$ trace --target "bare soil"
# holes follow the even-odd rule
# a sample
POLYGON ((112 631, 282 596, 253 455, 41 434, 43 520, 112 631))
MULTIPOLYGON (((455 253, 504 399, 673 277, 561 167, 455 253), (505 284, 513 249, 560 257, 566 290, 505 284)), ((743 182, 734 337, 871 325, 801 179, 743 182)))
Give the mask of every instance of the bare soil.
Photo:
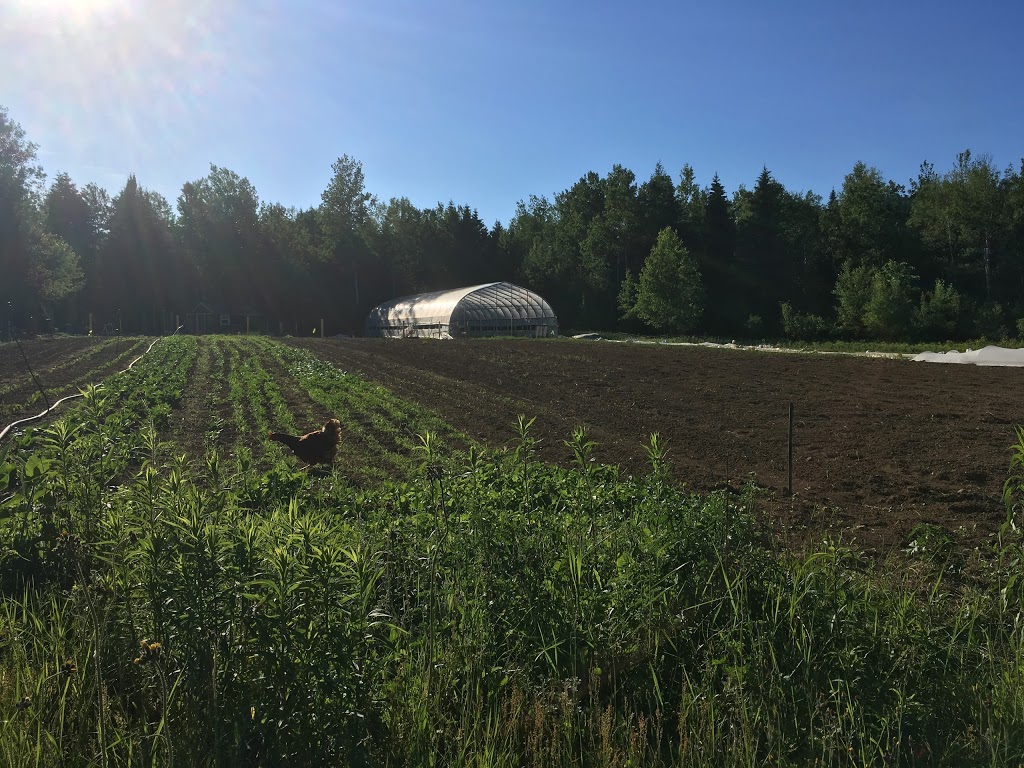
POLYGON ((123 338, 116 342, 105 337, 42 337, 20 341, 24 356, 15 343, 0 344, 0 416, 3 422, 0 426, 38 413, 45 408, 25 361, 26 358, 51 403, 64 396, 75 393, 87 384, 97 384, 110 375, 125 368, 131 360, 145 350, 146 340, 135 338, 123 338))
POLYGON ((835 355, 789 354, 601 342, 545 341, 315 340, 290 340, 340 367, 382 384, 399 396, 431 408, 456 428, 493 446, 511 444, 518 412, 534 418, 541 459, 566 464, 572 459, 564 441, 576 425, 586 425, 600 461, 617 464, 630 474, 647 472, 646 444, 654 431, 667 441, 676 476, 691 487, 703 491, 737 487, 752 481, 763 488, 762 506, 783 534, 819 536, 829 530, 868 550, 885 551, 905 545, 912 529, 921 522, 941 526, 969 544, 987 540, 1006 518, 1001 498, 1016 424, 1024 424, 1024 403, 1019 395, 1024 370, 931 364, 835 355), (794 407, 793 495, 787 495, 788 404, 794 407))

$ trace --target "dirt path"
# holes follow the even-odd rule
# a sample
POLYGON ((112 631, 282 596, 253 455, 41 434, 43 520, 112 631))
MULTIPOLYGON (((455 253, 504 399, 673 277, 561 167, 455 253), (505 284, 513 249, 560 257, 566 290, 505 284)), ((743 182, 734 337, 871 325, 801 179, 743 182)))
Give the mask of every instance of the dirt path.
POLYGON ((588 342, 329 340, 291 340, 344 369, 360 373, 404 397, 434 409, 459 430, 491 444, 508 444, 517 412, 536 417, 535 432, 542 439, 541 458, 564 463, 570 459, 563 441, 576 424, 585 424, 599 445, 597 456, 630 472, 646 472, 645 443, 655 430, 667 439, 676 475, 694 488, 705 490, 741 484, 752 477, 766 489, 765 505, 780 525, 820 533, 822 529, 842 530, 868 548, 886 549, 904 544, 909 531, 920 522, 942 525, 971 543, 992 534, 1005 518, 1000 498, 1016 424, 1024 424, 1024 405, 1019 396, 1022 370, 934 365, 892 360, 588 342), (786 498, 788 403, 795 408, 794 498, 786 498))

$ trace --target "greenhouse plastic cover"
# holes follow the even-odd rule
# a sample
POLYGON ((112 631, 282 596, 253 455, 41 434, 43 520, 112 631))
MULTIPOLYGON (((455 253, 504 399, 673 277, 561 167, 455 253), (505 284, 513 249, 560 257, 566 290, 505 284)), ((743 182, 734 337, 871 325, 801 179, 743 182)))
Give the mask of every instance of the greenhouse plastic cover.
POLYGON ((492 320, 509 321, 513 320, 536 321, 541 325, 557 328, 557 319, 550 305, 541 297, 532 291, 507 282, 495 282, 456 289, 406 296, 382 304, 373 309, 367 319, 367 330, 411 324, 424 325, 435 324, 441 326, 464 322, 486 322, 492 320))
POLYGON ((1009 349, 996 346, 987 346, 979 350, 969 350, 965 352, 953 351, 941 353, 925 352, 916 355, 913 360, 919 362, 929 362, 963 364, 972 364, 982 366, 997 366, 1024 367, 1024 349, 1009 349))

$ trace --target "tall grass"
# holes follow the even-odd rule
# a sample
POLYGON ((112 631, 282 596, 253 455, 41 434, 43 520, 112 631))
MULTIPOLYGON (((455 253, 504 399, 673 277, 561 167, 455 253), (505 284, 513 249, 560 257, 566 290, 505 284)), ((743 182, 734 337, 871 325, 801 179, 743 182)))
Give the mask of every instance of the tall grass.
MULTIPOLYGON (((1020 536, 1011 523, 974 582, 950 585, 944 563, 925 557, 879 566, 835 541, 799 555, 774 551, 755 523, 752 494, 699 497, 669 483, 665 444, 652 437, 650 476, 630 479, 592 460, 594 446, 583 429, 566 438, 576 466, 563 470, 534 462, 529 419, 520 419, 518 443, 505 450, 451 458, 430 432, 420 436, 414 480, 359 491, 336 475, 316 476, 221 463, 216 454, 187 460, 159 441, 154 427, 130 428, 111 417, 118 404, 93 391, 81 407, 0 460, 0 576, 0 758, 4 765, 633 765, 1014 765, 1024 757, 1024 650, 1020 536)), ((1023 483, 1012 472, 1006 498, 1018 521, 1023 483)), ((1024 434, 1015 467, 1024 470, 1024 434)))

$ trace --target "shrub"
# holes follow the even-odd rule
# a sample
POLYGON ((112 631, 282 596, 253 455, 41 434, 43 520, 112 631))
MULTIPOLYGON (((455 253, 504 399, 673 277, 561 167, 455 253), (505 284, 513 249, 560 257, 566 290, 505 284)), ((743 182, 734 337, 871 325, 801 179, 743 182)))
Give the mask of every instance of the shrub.
POLYGON ((975 311, 973 320, 974 330, 974 335, 990 339, 1004 339, 1008 334, 1008 330, 1005 324, 1003 308, 997 302, 989 301, 978 306, 975 311))
POLYGON ((961 298, 959 292, 950 284, 937 278, 933 291, 923 293, 915 318, 915 324, 921 337, 927 340, 944 340, 954 338, 957 334, 961 320, 961 298))
POLYGON ((872 277, 870 297, 864 307, 863 322, 865 330, 875 337, 886 340, 897 340, 905 338, 910 328, 913 317, 912 297, 917 278, 907 263, 889 261, 880 269, 875 271, 872 277))
POLYGON ((864 333, 864 319, 865 309, 871 296, 872 282, 875 271, 866 265, 854 266, 847 260, 838 276, 833 293, 838 301, 836 309, 838 328, 850 335, 859 336, 864 333))
POLYGON ((813 341, 827 339, 831 334, 831 326, 822 316, 796 312, 788 302, 783 302, 780 306, 784 333, 787 339, 813 341))

